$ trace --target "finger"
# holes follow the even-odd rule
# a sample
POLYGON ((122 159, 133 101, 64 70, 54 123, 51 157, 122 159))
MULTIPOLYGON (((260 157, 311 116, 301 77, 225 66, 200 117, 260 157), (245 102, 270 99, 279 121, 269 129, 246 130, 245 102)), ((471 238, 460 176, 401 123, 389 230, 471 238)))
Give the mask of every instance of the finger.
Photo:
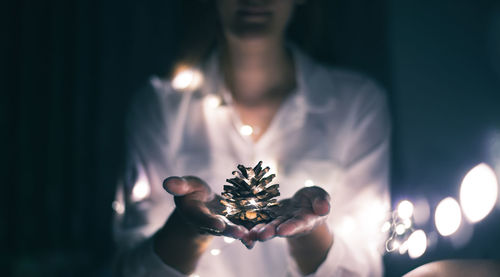
POLYGON ((311 207, 312 211, 316 214, 322 216, 328 214, 330 210, 330 197, 328 193, 323 189, 314 185, 313 187, 307 187, 300 190, 296 193, 293 197, 296 202, 305 204, 311 207))
POLYGON ((242 238, 240 241, 244 244, 247 249, 252 249, 255 245, 256 241, 255 240, 251 240, 247 238, 242 238))
POLYGON ((286 217, 278 217, 269 223, 256 230, 255 229, 255 234, 252 236, 256 239, 260 241, 265 241, 270 239, 277 235, 276 230, 277 227, 287 219, 286 217))
POLYGON ((226 223, 225 228, 223 232, 222 231, 222 235, 230 237, 237 239, 241 239, 248 236, 249 231, 244 227, 239 225, 237 225, 231 222, 226 218, 222 216, 218 216, 226 223))
POLYGON ((328 200, 323 198, 317 198, 313 200, 312 206, 313 210, 316 215, 323 216, 328 214, 330 210, 330 204, 328 200))
POLYGON ((285 221, 276 228, 276 234, 279 236, 286 237, 293 236, 310 232, 319 221, 320 217, 314 214, 309 213, 305 213, 293 217, 285 221))
POLYGON ((176 176, 172 176, 167 178, 163 181, 163 188, 169 193, 175 196, 181 196, 187 194, 191 192, 191 188, 186 181, 186 180, 180 177, 176 176))
POLYGON ((182 196, 190 194, 195 197, 201 200, 206 200, 210 197, 211 193, 209 186, 201 179, 197 177, 193 176, 185 176, 181 177, 175 176, 171 176, 164 180, 163 185, 164 189, 171 194, 175 196, 182 196))
POLYGON ((250 239, 255 240, 256 240, 260 229, 264 227, 267 224, 263 223, 261 223, 256 225, 250 229, 249 234, 250 239))

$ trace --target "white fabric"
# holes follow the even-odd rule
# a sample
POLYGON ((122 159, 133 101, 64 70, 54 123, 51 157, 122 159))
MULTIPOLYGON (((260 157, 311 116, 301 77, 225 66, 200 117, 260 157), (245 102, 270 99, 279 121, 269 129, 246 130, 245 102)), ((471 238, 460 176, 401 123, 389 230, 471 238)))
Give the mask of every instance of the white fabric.
MULTIPOLYGON (((297 90, 283 103, 268 129, 256 144, 239 133, 240 121, 220 81, 216 58, 210 58, 202 68, 204 81, 200 89, 189 92, 175 91, 167 81, 152 77, 150 85, 137 95, 127 121, 128 157, 128 175, 120 188, 115 205, 124 208, 124 213, 117 212, 115 224, 115 237, 122 250, 117 260, 118 276, 183 276, 163 263, 152 251, 150 238, 164 223, 173 209, 173 198, 162 189, 162 181, 168 176, 196 175, 207 181, 215 193, 220 193, 226 178, 230 177, 237 164, 254 165, 260 160, 277 171, 276 183, 280 184, 281 198, 289 198, 309 180, 322 187, 331 195, 332 207, 328 222, 334 236, 334 243, 326 259, 312 276, 382 276, 380 247, 384 239, 380 226, 389 208, 388 183, 388 154, 390 131, 389 118, 384 94, 372 81, 356 74, 322 66, 314 62, 294 48, 293 55, 296 66, 297 90), (218 107, 209 107, 207 98, 216 96, 225 101, 218 107)), ((286 238, 275 238, 266 242, 258 242, 253 250, 248 250, 238 241, 228 244, 220 237, 216 237, 209 249, 220 249, 220 255, 212 255, 209 250, 202 256, 195 273, 202 277, 211 276, 300 276, 297 266, 287 251, 286 238)))

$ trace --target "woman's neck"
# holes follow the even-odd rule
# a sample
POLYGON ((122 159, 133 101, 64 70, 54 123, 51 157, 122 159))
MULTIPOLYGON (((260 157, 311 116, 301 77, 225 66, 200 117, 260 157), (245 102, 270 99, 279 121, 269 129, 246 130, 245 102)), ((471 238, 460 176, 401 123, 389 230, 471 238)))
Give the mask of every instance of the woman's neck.
POLYGON ((266 39, 242 40, 235 38, 227 38, 221 48, 220 62, 225 80, 227 86, 232 93, 235 101, 243 105, 261 105, 268 101, 281 101, 287 93, 292 90, 295 85, 295 72, 291 56, 287 51, 282 38, 274 40, 266 39))

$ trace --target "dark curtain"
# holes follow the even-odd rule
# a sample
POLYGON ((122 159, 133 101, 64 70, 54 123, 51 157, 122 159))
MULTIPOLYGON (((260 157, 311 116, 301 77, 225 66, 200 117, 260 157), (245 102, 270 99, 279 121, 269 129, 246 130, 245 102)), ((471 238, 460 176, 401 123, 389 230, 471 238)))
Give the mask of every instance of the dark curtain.
POLYGON ((2 177, 2 221, 0 225, 2 276, 90 276, 107 273, 112 251, 111 226, 111 203, 114 196, 114 188, 123 156, 122 121, 131 93, 146 82, 148 76, 168 66, 174 33, 174 4, 169 1, 158 1, 141 4, 135 1, 21 1, 2 3, 2 27, 6 29, 2 34, 2 71, 2 128, 4 132, 2 177))

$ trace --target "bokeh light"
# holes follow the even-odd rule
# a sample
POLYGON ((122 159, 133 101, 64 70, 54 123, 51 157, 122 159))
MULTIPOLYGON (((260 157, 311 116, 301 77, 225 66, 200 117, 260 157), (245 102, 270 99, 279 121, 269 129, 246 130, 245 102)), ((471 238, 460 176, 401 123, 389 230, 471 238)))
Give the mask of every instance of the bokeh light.
POLYGON ((413 215, 414 208, 414 206, 411 202, 407 200, 402 200, 398 205, 397 210, 399 217, 404 218, 402 219, 409 218, 413 215))
POLYGON ((498 195, 498 182, 495 173, 491 167, 486 164, 481 163, 469 171, 463 179, 460 190, 460 202, 464 215, 470 222, 474 223, 480 221, 489 214, 495 205, 498 195))
POLYGON ((172 87, 177 90, 182 91, 187 91, 194 90, 200 87, 203 79, 201 72, 195 69, 191 68, 185 68, 180 70, 179 70, 172 80, 172 87))
POLYGON ((213 109, 214 109, 220 106, 222 101, 221 102, 221 98, 215 95, 207 95, 205 98, 205 104, 208 108, 213 109))
POLYGON ((243 136, 248 136, 252 135, 254 131, 253 132, 253 128, 249 125, 244 125, 240 127, 240 134, 243 136))
POLYGON ((221 252, 221 250, 219 249, 211 249, 210 252, 211 255, 216 256, 220 254, 221 252))
POLYGON ((447 236, 451 235, 457 231, 460 226, 461 222, 461 212, 460 207, 457 201, 451 197, 447 197, 440 202, 437 207, 435 213, 435 224, 438 231, 442 236, 447 236))
POLYGON ((142 168, 139 168, 138 176, 137 180, 134 185, 132 190, 132 194, 131 197, 132 201, 140 201, 144 199, 150 195, 151 191, 151 189, 148 180, 144 171, 142 168))
POLYGON ((415 230, 409 237, 407 241, 408 253, 409 257, 413 259, 415 259, 423 255, 425 252, 427 248, 427 237, 424 231, 422 230, 415 230))

